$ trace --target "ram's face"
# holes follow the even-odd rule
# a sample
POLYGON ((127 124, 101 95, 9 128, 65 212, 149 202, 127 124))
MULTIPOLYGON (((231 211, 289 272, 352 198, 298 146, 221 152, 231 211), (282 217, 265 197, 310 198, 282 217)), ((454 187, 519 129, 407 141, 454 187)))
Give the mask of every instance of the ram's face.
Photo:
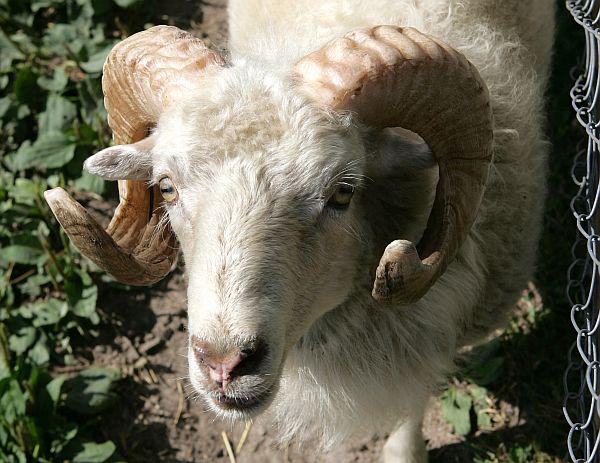
MULTIPOLYGON (((105 65, 103 79, 106 105, 115 137, 124 141, 141 139, 150 124, 159 123, 155 134, 135 143, 108 148, 90 157, 84 164, 89 171, 111 180, 151 180, 161 187, 169 219, 182 246, 189 275, 190 368, 192 381, 216 409, 243 416, 264 406, 274 391, 286 352, 319 316, 343 302, 351 291, 361 253, 365 249, 363 224, 373 223, 368 252, 380 255, 371 293, 378 302, 404 304, 418 301, 453 262, 476 217, 492 161, 493 121, 488 92, 474 65, 452 47, 411 28, 381 26, 353 31, 300 59, 293 67, 294 82, 268 75, 246 63, 227 68, 224 59, 190 35, 172 27, 159 26, 130 37, 114 48, 105 65), (432 207, 428 189, 406 187, 401 180, 412 174, 399 145, 380 132, 398 126, 418 131, 434 150, 440 174, 432 207), (374 179, 367 201, 356 207, 367 157, 356 128, 317 106, 352 109, 369 139, 369 177, 374 179), (294 93, 297 85, 315 106, 294 93), (400 229, 398 222, 417 224, 410 230, 400 229), (409 202, 399 201, 394 192, 408 197, 409 202), (406 215, 408 202, 417 208, 406 215)), ((144 211, 152 194, 134 182, 126 182, 111 227, 106 231, 62 189, 54 188, 44 195, 65 231, 82 252, 120 281, 131 284, 150 284, 167 275, 175 254, 173 233, 156 233, 155 220, 164 215, 154 209, 148 218, 144 211)))
POLYGON ((154 136, 156 143, 152 150, 154 180, 161 188, 171 224, 181 243, 188 275, 189 351, 190 378, 195 388, 203 393, 213 408, 232 416, 261 410, 277 387, 279 374, 287 351, 319 316, 343 302, 350 290, 361 247, 360 211, 355 201, 360 194, 364 156, 362 145, 347 122, 307 106, 300 98, 286 95, 277 84, 245 82, 243 87, 227 86, 227 80, 221 80, 218 90, 198 96, 164 115, 154 136))

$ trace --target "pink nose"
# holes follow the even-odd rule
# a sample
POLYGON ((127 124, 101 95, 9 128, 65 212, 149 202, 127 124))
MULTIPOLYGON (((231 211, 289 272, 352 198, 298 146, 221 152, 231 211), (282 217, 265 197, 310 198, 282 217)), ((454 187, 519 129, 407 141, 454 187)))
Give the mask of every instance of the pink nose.
POLYGON ((243 358, 239 351, 231 356, 222 361, 217 360, 205 357, 205 362, 209 369, 209 377, 220 389, 226 389, 229 383, 233 378, 235 369, 241 362, 243 358))
POLYGON ((196 359, 201 366, 205 366, 212 386, 222 391, 224 391, 235 378, 252 373, 257 369, 265 353, 265 349, 261 342, 255 342, 242 348, 236 347, 224 353, 220 352, 208 343, 201 341, 197 336, 192 336, 191 341, 196 359))

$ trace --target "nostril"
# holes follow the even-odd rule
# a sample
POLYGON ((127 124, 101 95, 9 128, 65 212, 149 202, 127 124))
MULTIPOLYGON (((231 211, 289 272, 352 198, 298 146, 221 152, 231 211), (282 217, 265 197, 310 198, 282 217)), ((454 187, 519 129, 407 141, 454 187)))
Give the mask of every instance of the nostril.
POLYGON ((241 358, 239 363, 235 368, 235 375, 239 376, 252 373, 256 371, 266 356, 267 352, 266 344, 259 340, 257 340, 252 343, 241 348, 240 350, 241 358))
POLYGON ((239 351, 246 357, 247 357, 255 353, 256 349, 253 347, 246 347, 244 348, 243 348, 239 351))

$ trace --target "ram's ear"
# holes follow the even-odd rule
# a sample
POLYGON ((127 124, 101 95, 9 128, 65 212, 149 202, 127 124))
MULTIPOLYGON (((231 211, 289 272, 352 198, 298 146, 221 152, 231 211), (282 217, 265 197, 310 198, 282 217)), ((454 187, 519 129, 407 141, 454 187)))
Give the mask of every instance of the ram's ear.
POLYGON ((152 173, 152 149, 155 143, 152 135, 132 144, 118 145, 110 147, 100 151, 87 159, 84 163, 84 169, 107 180, 146 180, 150 178, 152 173))

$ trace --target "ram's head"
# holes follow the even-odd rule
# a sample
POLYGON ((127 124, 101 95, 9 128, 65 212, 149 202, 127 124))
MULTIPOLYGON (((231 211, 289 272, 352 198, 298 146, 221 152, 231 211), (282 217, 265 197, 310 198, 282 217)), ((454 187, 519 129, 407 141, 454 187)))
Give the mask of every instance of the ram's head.
POLYGON ((116 46, 105 64, 103 84, 110 125, 118 145, 100 151, 85 162, 88 171, 119 182, 121 202, 106 232, 61 189, 50 190, 45 196, 62 226, 81 251, 117 279, 128 284, 149 285, 163 278, 171 269, 181 244, 189 280, 189 360, 191 381, 215 409, 233 416, 246 416, 263 408, 276 389, 286 354, 321 315, 368 290, 379 303, 406 304, 420 299, 448 267, 465 239, 476 216, 491 162, 492 124, 487 92, 476 70, 459 52, 413 29, 384 26, 349 33, 299 61, 288 75, 270 73, 245 64, 226 66, 223 59, 197 39, 172 27, 156 27, 131 37, 116 46), (419 134, 427 143, 439 167, 439 178, 429 219, 422 224, 418 245, 397 234, 402 217, 381 217, 392 202, 379 178, 400 178, 401 154, 378 149, 386 128, 403 127, 419 134))

